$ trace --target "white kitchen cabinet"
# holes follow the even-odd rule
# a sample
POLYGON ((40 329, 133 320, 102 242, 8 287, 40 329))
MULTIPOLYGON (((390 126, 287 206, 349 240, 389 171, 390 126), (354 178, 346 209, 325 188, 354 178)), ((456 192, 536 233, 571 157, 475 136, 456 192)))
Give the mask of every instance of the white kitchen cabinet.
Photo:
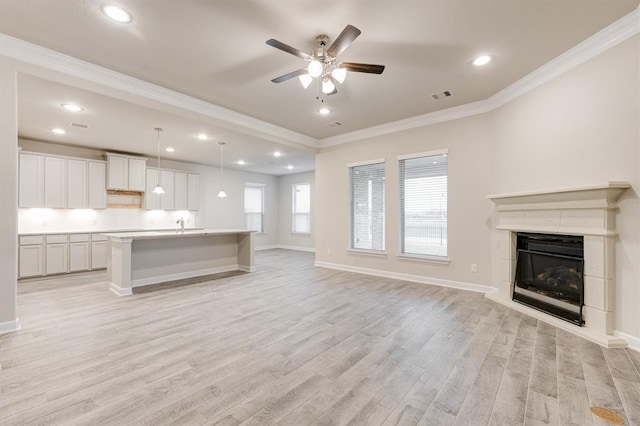
POLYGON ((174 171, 160 170, 160 183, 166 193, 160 195, 160 208, 163 210, 174 210, 174 197, 175 193, 174 188, 174 171))
POLYGON ((102 162, 88 161, 88 207, 92 209, 106 209, 107 205, 106 182, 106 163, 102 162))
POLYGON ((187 210, 194 211, 199 209, 199 175, 189 173, 187 180, 187 210))
POLYGON ((158 173, 157 169, 147 168, 146 175, 146 182, 145 203, 145 208, 148 210, 160 210, 160 197, 158 194, 152 193, 157 184, 158 180, 158 173))
POLYGON ((67 208, 74 209, 84 209, 88 208, 88 164, 86 160, 68 159, 67 162, 67 189, 67 208))
POLYGON ((146 159, 130 158, 129 157, 128 162, 129 169, 128 172, 129 186, 129 190, 135 191, 145 192, 146 170, 146 159))
POLYGON ((132 157, 116 154, 107 153, 107 189, 112 190, 120 190, 144 192, 145 188, 146 175, 145 171, 146 167, 146 159, 132 157))
POLYGON ((108 244, 107 237, 101 236, 95 234, 91 236, 91 269, 94 270, 99 269, 103 269, 107 267, 107 262, 108 244))
POLYGON ((68 272, 68 235, 46 235, 46 270, 46 275, 64 273, 68 272))
POLYGON ((112 154, 107 154, 108 167, 107 178, 107 189, 114 190, 128 190, 128 157, 112 154))
POLYGON ((183 172, 174 172, 174 205, 173 209, 178 211, 187 210, 188 208, 188 184, 187 173, 183 172))
POLYGON ((44 207, 49 208, 66 208, 66 182, 67 160, 63 158, 45 156, 44 161, 44 207))
POLYGON ((36 208, 44 206, 44 156, 41 155, 21 153, 19 161, 19 207, 24 208, 36 208))
POLYGON ((90 234, 71 234, 69 237, 69 272, 86 271, 90 269, 90 234))
POLYGON ((44 275, 44 240, 43 236, 40 235, 36 236, 21 236, 19 239, 19 278, 33 277, 44 275))

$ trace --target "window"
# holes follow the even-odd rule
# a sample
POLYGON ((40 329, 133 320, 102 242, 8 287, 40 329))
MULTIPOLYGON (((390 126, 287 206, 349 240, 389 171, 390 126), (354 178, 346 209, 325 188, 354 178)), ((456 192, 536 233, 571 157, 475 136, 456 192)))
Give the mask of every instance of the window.
POLYGON ((447 217, 448 159, 446 150, 430 153, 399 158, 400 174, 401 218, 401 254, 432 256, 447 258, 447 217))
POLYGON ((385 165, 384 160, 378 160, 366 164, 350 165, 350 191, 351 197, 350 204, 350 249, 385 251, 385 165))
POLYGON ((292 185, 292 233, 311 233, 311 223, 310 219, 311 209, 311 203, 310 184, 306 183, 301 184, 296 184, 292 185))
POLYGON ((246 228, 249 230, 253 230, 259 232, 264 232, 264 185, 262 184, 245 183, 245 188, 244 207, 246 222, 246 228))

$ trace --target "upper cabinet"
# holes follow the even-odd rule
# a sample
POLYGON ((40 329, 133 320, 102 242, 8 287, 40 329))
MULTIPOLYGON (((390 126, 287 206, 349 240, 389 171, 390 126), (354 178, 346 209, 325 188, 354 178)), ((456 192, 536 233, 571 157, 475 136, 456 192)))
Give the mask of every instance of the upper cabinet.
POLYGON ((106 208, 106 162, 27 153, 20 153, 19 186, 19 208, 41 208, 102 209, 106 208))
POLYGON ((112 190, 119 190, 145 192, 146 182, 146 159, 137 157, 133 157, 116 154, 107 153, 107 189, 112 190))
POLYGON ((199 175, 189 173, 187 179, 187 210, 192 211, 199 210, 199 175))
POLYGON ((19 160, 19 207, 26 208, 38 208, 44 206, 44 156, 40 155, 21 153, 19 160))
POLYGON ((159 178, 158 175, 158 169, 152 168, 147 168, 147 186, 145 196, 145 208, 148 210, 189 210, 193 211, 198 210, 199 175, 179 171, 161 170, 159 178), (166 193, 160 195, 156 194, 152 192, 158 182, 166 193))

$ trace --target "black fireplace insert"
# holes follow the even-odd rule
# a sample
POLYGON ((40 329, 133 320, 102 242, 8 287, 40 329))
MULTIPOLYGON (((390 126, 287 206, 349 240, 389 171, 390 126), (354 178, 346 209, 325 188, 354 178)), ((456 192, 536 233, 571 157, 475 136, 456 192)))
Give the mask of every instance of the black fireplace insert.
POLYGON ((583 236, 524 233, 517 233, 517 257, 515 278, 513 290, 513 300, 581 326, 583 324, 582 311, 584 300, 583 267, 584 269, 583 236))

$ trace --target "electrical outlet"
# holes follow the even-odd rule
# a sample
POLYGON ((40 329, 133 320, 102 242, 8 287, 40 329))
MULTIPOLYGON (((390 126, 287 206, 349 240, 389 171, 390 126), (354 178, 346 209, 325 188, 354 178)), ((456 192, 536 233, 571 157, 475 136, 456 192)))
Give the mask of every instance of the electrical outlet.
POLYGON ((471 264, 471 271, 475 273, 479 272, 478 271, 478 265, 474 263, 475 264, 471 264))

